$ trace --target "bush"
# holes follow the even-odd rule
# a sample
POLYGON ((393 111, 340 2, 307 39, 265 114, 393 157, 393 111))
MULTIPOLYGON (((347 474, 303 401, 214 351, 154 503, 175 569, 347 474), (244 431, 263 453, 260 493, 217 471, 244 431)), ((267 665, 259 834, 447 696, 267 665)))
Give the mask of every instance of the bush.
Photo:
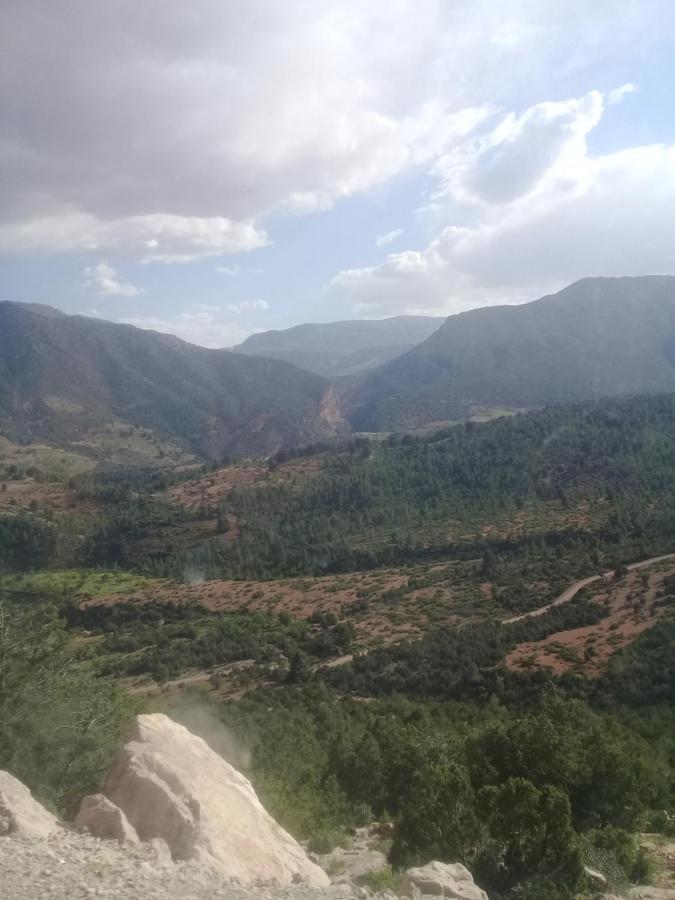
POLYGON ((390 891, 398 896, 402 878, 402 873, 394 871, 389 865, 380 869, 369 872, 357 879, 358 883, 368 888, 371 892, 376 893, 386 891, 390 891))

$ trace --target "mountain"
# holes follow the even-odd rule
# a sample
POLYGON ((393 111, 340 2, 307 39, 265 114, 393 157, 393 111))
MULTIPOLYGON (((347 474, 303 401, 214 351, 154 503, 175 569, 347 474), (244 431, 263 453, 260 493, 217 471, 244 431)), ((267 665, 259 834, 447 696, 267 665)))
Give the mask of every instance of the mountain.
POLYGON ((92 430, 111 422, 149 428, 158 439, 169 438, 202 457, 218 459, 227 454, 262 454, 329 436, 335 428, 323 412, 329 384, 320 377, 276 360, 254 358, 222 350, 209 350, 186 343, 172 336, 79 316, 60 315, 49 307, 0 302, 0 432, 13 439, 38 438, 61 444, 90 441, 92 430))
POLYGON ((283 330, 269 331, 252 335, 234 349, 238 352, 256 356, 263 356, 285 361, 320 375, 332 378, 362 372, 383 364, 405 353, 425 340, 444 322, 443 318, 416 316, 400 316, 378 320, 352 320, 323 324, 304 324, 283 330))
POLYGON ((523 305, 480 308, 452 316, 423 343, 402 356, 342 386, 340 408, 356 430, 373 431, 412 428, 432 422, 465 419, 489 410, 531 408, 603 396, 675 390, 675 276, 647 276, 619 278, 588 278, 575 283, 557 293, 523 305))

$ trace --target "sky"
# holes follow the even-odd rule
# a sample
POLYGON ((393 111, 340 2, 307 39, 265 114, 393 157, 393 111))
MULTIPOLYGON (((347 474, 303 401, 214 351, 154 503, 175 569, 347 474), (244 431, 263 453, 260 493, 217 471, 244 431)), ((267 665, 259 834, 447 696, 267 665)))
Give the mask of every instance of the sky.
POLYGON ((315 322, 409 314, 448 315, 479 306, 532 300, 585 276, 675 273, 675 5, 669 0, 192 0, 3 0, 0 10, 0 299, 51 304, 63 310, 164 331, 207 347, 233 346, 253 332, 315 322))

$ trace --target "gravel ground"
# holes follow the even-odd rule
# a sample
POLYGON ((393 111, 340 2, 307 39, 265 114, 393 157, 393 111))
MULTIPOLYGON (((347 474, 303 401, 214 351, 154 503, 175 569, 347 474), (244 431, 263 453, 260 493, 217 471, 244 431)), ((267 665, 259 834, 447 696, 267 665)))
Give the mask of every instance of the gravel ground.
POLYGON ((89 835, 63 829, 46 839, 0 838, 0 899, 5 900, 82 900, 93 898, 108 900, 253 900, 320 900, 364 897, 366 892, 346 884, 335 884, 324 891, 297 886, 290 887, 234 885, 208 869, 193 862, 172 863, 165 844, 158 841, 136 847, 120 847, 116 842, 99 840, 89 835))

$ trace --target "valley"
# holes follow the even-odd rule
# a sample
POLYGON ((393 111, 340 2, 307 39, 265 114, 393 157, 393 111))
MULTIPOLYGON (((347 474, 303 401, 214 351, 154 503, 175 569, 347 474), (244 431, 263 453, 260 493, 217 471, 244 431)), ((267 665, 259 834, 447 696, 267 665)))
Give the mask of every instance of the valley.
MULTIPOLYGON (((431 854, 463 859, 492 892, 516 899, 522 886, 557 883, 563 900, 584 884, 582 863, 600 865, 618 891, 650 874, 659 854, 640 850, 636 832, 668 834, 673 800, 672 756, 675 740, 675 394, 665 392, 594 399, 492 417, 488 413, 441 427, 364 434, 312 431, 313 440, 214 460, 205 458, 200 442, 105 415, 58 438, 7 429, 0 445, 0 666, 11 688, 0 693, 5 729, 0 738, 0 759, 67 817, 74 796, 96 788, 110 752, 135 710, 165 711, 206 737, 225 731, 220 750, 247 773, 275 818, 318 853, 328 854, 368 820, 392 820, 383 882, 395 884, 399 868, 431 854), (525 868, 494 864, 512 845, 513 821, 528 834, 539 828, 562 850, 551 861, 538 849, 525 868), (59 757, 44 767, 41 747, 67 721, 59 757), (504 793, 508 823, 489 805, 504 793), (459 797, 460 807, 437 807, 435 796, 459 797), (439 821, 450 836, 435 844, 439 821)), ((50 414, 82 417, 83 411, 50 402, 50 414)))
POLYGON ((675 900, 675 118, 672 114, 675 33, 669 0, 601 3, 323 0, 170 2, 9 0, 3 4, 0 157, 0 900, 675 900))

